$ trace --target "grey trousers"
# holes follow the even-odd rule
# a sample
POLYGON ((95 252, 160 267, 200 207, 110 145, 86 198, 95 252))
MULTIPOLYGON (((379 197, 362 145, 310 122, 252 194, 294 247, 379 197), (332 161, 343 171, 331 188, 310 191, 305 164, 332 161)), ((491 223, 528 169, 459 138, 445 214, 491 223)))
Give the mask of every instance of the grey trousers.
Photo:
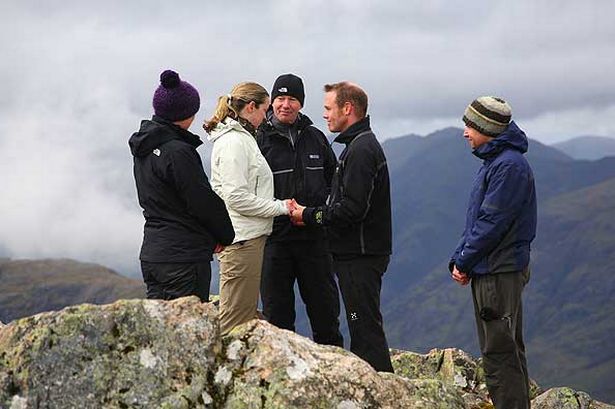
POLYGON ((530 276, 529 267, 523 271, 519 272, 474 276, 472 280, 472 290, 478 336, 489 393, 496 409, 530 409, 527 365, 522 330, 522 292, 530 276))

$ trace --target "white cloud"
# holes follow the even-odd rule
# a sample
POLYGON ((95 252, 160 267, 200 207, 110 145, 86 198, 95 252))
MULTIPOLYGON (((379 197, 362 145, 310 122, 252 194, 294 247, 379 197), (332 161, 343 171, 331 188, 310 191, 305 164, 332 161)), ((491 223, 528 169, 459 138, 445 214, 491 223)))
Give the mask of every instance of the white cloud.
POLYGON ((322 84, 347 79, 357 82, 369 92, 373 128, 383 139, 410 133, 425 134, 446 126, 461 126, 460 117, 466 105, 479 94, 499 94, 510 101, 520 124, 533 137, 549 143, 582 133, 615 136, 615 129, 607 119, 615 115, 615 26, 611 23, 615 2, 524 1, 499 3, 468 1, 456 6, 447 1, 306 1, 164 2, 86 1, 42 2, 11 0, 2 4, 0 16, 0 76, 4 90, 0 102, 0 170, 4 187, 0 202, 0 249, 14 257, 66 256, 101 262, 124 272, 136 270, 143 221, 136 200, 127 138, 151 112, 151 96, 163 68, 174 68, 201 91, 203 104, 193 131, 202 134, 198 123, 211 114, 217 97, 241 80, 256 80, 269 88, 277 75, 289 71, 302 76, 306 85, 306 112, 321 127, 322 84))
POLYGON ((551 144, 569 139, 578 136, 604 136, 615 137, 615 122, 609 119, 615 117, 615 104, 594 108, 581 108, 550 112, 531 119, 525 120, 521 123, 529 136, 538 139, 544 143, 551 144))

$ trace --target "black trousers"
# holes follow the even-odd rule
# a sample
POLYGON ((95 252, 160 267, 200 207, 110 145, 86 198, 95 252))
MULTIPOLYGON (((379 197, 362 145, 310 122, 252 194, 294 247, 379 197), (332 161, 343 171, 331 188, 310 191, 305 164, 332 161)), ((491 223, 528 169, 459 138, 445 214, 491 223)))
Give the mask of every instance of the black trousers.
POLYGON ((194 295, 198 296, 202 302, 208 302, 211 278, 211 269, 210 262, 186 263, 156 263, 141 261, 141 266, 143 278, 146 285, 147 299, 156 299, 171 300, 185 296, 194 295))
POLYGON ((528 374, 524 342, 522 331, 522 303, 521 299, 523 288, 529 280, 529 268, 521 272, 517 272, 478 276, 472 277, 472 290, 478 335, 488 390, 495 407, 499 409, 530 409, 528 374))
POLYGON ((388 345, 384 331, 382 316, 380 310, 380 297, 382 277, 388 265, 389 256, 358 256, 350 259, 334 259, 334 270, 337 274, 346 311, 346 316, 351 337, 351 351, 369 363, 378 371, 393 372, 388 345))
POLYGON ((326 248, 325 243, 319 240, 301 241, 295 241, 267 243, 265 247, 262 273, 261 278, 261 297, 263 305, 263 313, 267 320, 277 327, 294 331, 296 314, 295 309, 294 284, 296 279, 301 297, 306 306, 307 313, 311 326, 314 342, 343 347, 343 338, 339 330, 339 319, 340 309, 338 288, 331 271, 331 257, 326 248))

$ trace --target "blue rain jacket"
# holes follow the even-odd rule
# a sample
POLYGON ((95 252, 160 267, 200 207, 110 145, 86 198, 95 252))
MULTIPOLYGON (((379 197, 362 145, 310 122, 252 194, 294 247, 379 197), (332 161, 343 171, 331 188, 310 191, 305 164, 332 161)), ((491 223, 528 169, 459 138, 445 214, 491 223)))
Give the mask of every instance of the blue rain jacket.
POLYGON ((535 186, 533 172, 524 156, 528 148, 528 140, 525 133, 512 121, 503 133, 489 142, 474 149, 473 154, 482 159, 483 163, 476 176, 469 202, 464 233, 451 259, 450 267, 455 264, 460 271, 470 275, 478 275, 520 271, 528 267, 530 255, 530 245, 536 234, 537 210, 535 186))

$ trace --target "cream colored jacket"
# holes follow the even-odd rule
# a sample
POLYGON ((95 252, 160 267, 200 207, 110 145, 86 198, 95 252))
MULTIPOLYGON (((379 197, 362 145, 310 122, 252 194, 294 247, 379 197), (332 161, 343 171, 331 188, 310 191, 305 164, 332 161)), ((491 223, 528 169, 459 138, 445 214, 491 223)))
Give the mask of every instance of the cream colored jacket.
POLYGON ((235 233, 234 243, 259 237, 265 235, 272 233, 273 217, 288 214, 287 208, 284 202, 274 198, 273 175, 266 160, 261 153, 255 138, 236 121, 228 117, 212 131, 208 138, 213 144, 211 159, 211 184, 213 189, 223 200, 230 216, 235 233))

